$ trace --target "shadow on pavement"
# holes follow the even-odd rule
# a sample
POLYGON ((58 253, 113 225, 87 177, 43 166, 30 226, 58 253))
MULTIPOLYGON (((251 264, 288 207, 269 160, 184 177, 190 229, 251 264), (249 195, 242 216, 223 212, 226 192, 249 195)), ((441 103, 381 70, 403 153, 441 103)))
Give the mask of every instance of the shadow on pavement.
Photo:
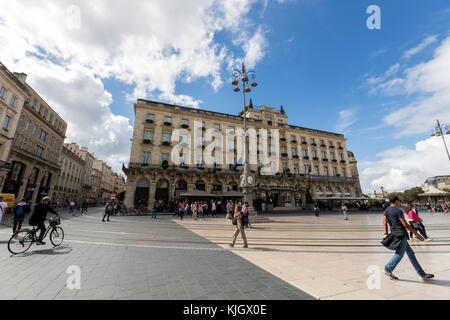
POLYGON ((21 258, 32 256, 37 254, 50 255, 62 255, 69 254, 72 250, 72 248, 68 246, 63 246, 55 248, 49 249, 36 250, 24 253, 24 254, 17 255, 13 255, 10 257, 17 258, 21 258))
POLYGON ((450 280, 444 280, 433 279, 424 281, 418 280, 400 280, 398 281, 405 282, 418 283, 426 285, 434 285, 450 287, 450 280))

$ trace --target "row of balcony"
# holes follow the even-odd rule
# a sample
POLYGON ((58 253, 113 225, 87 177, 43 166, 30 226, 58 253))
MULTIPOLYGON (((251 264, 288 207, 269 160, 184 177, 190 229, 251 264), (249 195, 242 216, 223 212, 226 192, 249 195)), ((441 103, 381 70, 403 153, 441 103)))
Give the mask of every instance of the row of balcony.
MULTIPOLYGON (((242 169, 238 170, 225 169, 221 168, 209 167, 208 168, 203 165, 192 166, 186 165, 169 165, 165 164, 161 165, 133 163, 129 163, 128 169, 134 169, 150 171, 164 171, 186 173, 210 173, 228 175, 242 175, 242 169)), ((346 182, 353 183, 358 182, 356 178, 341 177, 339 173, 337 176, 331 176, 309 175, 297 173, 290 173, 289 168, 287 171, 278 173, 273 176, 283 178, 302 179, 306 178, 315 181, 342 182, 346 182)), ((251 170, 252 173, 262 177, 268 177, 261 174, 260 170, 251 170)))

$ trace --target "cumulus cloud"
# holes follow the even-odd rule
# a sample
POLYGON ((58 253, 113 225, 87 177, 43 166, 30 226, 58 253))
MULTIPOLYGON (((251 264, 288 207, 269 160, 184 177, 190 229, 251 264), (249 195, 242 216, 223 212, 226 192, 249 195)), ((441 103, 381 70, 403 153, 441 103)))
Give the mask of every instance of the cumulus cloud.
POLYGON ((360 173, 361 184, 364 192, 371 192, 374 190, 380 190, 382 186, 387 192, 400 191, 417 186, 423 183, 427 178, 438 175, 444 175, 450 173, 450 163, 447 157, 441 136, 417 142, 415 148, 411 149, 401 146, 388 150, 377 155, 379 160, 369 163, 367 168, 363 169, 360 173))
POLYGON ((144 1, 98 0, 94 1, 78 0, 41 1, 31 0, 11 1, 0 0, 0 60, 12 70, 28 73, 29 81, 68 123, 68 139, 88 146, 91 150, 117 168, 120 162, 128 159, 131 130, 128 119, 111 113, 112 96, 103 86, 102 79, 113 78, 134 88, 126 94, 130 102, 137 99, 150 97, 164 101, 197 107, 202 103, 200 99, 176 92, 177 82, 190 82, 204 78, 216 91, 223 85, 222 74, 228 65, 245 58, 253 66, 264 57, 266 45, 264 27, 254 25, 248 15, 255 0, 197 0, 175 1, 158 0, 144 1), (216 40, 216 35, 224 31, 234 40, 238 39, 238 47, 230 47, 216 40))

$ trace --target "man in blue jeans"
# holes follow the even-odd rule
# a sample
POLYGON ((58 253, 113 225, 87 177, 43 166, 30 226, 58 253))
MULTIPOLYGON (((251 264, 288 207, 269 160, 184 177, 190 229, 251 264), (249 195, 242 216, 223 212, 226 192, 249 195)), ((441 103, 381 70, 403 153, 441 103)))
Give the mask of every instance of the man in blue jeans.
MULTIPOLYGON (((408 242, 408 234, 406 230, 404 230, 404 236, 400 239, 400 243, 393 257, 385 267, 385 274, 392 280, 398 280, 398 278, 392 273, 405 254, 406 253, 414 268, 421 278, 425 280, 433 278, 435 275, 425 273, 417 260, 413 251, 408 242)), ((420 241, 424 241, 423 237, 404 220, 404 212, 400 209, 401 205, 399 198, 395 196, 390 199, 391 205, 386 209, 383 217, 384 231, 384 238, 388 237, 388 223, 391 228, 404 228, 415 234, 420 241)))

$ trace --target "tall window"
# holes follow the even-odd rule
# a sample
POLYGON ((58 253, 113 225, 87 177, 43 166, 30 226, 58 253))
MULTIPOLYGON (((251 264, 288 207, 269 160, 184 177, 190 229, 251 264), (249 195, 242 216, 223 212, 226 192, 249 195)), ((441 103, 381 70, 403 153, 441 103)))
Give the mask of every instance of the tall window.
POLYGON ((333 172, 334 176, 338 176, 338 171, 336 167, 333 167, 333 172))
POLYGON ((152 140, 153 132, 149 130, 145 130, 144 136, 144 140, 147 140, 151 142, 152 140))
POLYGON ((47 132, 46 132, 43 130, 41 130, 40 136, 39 138, 40 140, 45 142, 47 138, 47 134, 48 136, 47 132))
POLYGON ((306 149, 302 149, 303 153, 303 157, 308 157, 308 154, 306 149))
POLYGON ((296 137, 292 135, 291 138, 291 142, 295 142, 296 141, 296 137))
POLYGON ((34 125, 34 126, 33 130, 32 135, 35 136, 37 131, 37 125, 34 125))
POLYGON ((299 165, 298 164, 294 164, 294 172, 295 174, 299 174, 299 165))
POLYGON ((343 153, 340 153, 340 157, 341 161, 345 161, 343 153))
POLYGON ((0 99, 4 99, 4 95, 6 90, 4 87, 0 87, 0 99))
POLYGON ((288 169, 288 164, 284 162, 283 163, 282 165, 283 169, 283 173, 287 173, 288 169))
POLYGON ((336 160, 335 153, 333 152, 331 152, 331 160, 336 160))
POLYGON ((346 170, 345 168, 342 168, 342 176, 346 178, 347 177, 346 170))
POLYGON ((150 152, 143 152, 142 155, 142 164, 146 164, 146 165, 150 164, 151 154, 150 152))
POLYGON ((147 120, 149 120, 154 121, 155 119, 155 115, 153 114, 147 114, 147 120))
POLYGON ((292 154, 293 156, 297 156, 297 148, 292 148, 292 154))
POLYGON ((11 118, 8 114, 5 118, 3 126, 3 130, 6 131, 8 131, 8 126, 11 118))
POLYGON ((325 175, 328 176, 329 176, 329 171, 327 166, 325 166, 324 169, 325 175))
POLYGON ((317 151, 316 150, 312 150, 312 156, 313 158, 317 158, 317 151))
POLYGON ((189 124, 189 120, 187 119, 182 119, 181 124, 185 126, 188 126, 189 124))
POLYGON ((164 132, 163 135, 162 141, 165 142, 170 142, 171 140, 171 133, 164 132))
POLYGON ((172 121, 172 118, 171 117, 167 117, 166 115, 165 119, 165 123, 170 123, 171 125, 172 121))
POLYGON ((220 130, 221 128, 220 124, 214 124, 214 128, 217 130, 220 130))
POLYGON ((169 154, 167 153, 162 153, 161 156, 161 163, 165 161, 169 162, 169 154))
POLYGON ((317 166, 314 167, 315 171, 315 175, 317 175, 318 177, 319 173, 319 167, 317 166))
POLYGON ((13 107, 15 106, 16 98, 15 96, 12 96, 9 104, 12 108, 13 107))
POLYGON ((31 122, 29 119, 26 124, 25 129, 27 131, 29 131, 31 123, 31 122))
POLYGON ((36 155, 40 157, 42 157, 43 152, 43 148, 39 146, 37 146, 35 151, 35 155, 36 155))
POLYGON ((322 151, 322 159, 327 159, 327 156, 325 151, 322 151))

